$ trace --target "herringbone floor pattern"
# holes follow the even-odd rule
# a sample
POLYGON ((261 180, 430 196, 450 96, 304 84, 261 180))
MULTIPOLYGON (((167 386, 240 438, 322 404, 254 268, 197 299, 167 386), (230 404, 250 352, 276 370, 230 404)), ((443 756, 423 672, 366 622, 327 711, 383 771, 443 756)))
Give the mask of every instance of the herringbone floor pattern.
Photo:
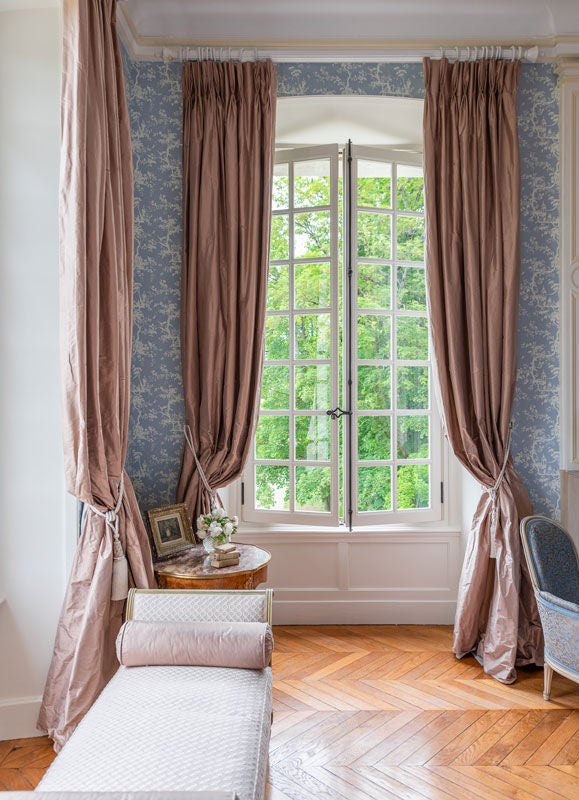
POLYGON ((577 800, 579 796, 579 687, 566 679, 555 677, 551 703, 542 699, 542 669, 520 669, 517 683, 507 687, 486 676, 472 657, 458 662, 451 652, 451 628, 436 626, 326 626, 277 628, 274 667, 274 724, 270 756, 271 800, 462 800, 469 797, 475 800, 577 800))
MULTIPOLYGON (((323 626, 319 627, 277 627, 274 660, 274 721, 270 753, 270 783, 267 800, 505 800, 579 800, 579 686, 561 677, 554 677, 551 703, 542 700, 542 669, 520 669, 517 683, 507 687, 484 675, 472 657, 459 662, 451 653, 451 628, 436 626, 323 626)), ((0 742, 0 789, 30 789, 36 785, 54 755, 45 738, 0 742)))

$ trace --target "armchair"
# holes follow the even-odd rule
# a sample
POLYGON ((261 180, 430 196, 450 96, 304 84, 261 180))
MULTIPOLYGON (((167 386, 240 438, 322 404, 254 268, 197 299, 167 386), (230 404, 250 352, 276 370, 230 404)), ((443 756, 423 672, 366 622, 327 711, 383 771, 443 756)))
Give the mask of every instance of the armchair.
POLYGON ((550 697, 553 670, 579 683, 579 560, 575 546, 570 536, 558 523, 541 516, 527 516, 520 523, 520 533, 524 552, 534 590, 545 638, 544 698, 549 701, 550 697))

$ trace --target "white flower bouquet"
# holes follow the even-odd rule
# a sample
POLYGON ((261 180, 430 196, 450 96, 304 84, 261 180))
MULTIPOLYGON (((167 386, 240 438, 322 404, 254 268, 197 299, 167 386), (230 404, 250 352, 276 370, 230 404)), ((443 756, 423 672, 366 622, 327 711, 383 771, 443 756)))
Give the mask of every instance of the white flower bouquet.
POLYGON ((208 514, 202 514, 197 519, 197 526, 196 535, 202 540, 207 550, 212 550, 215 546, 229 541, 231 536, 237 533, 238 519, 236 516, 229 517, 223 508, 215 508, 208 514))

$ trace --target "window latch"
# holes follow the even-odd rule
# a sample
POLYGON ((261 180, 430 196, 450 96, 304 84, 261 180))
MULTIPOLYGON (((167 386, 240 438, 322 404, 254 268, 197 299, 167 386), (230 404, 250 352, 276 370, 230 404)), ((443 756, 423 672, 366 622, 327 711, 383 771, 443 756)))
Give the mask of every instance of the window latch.
POLYGON ((326 414, 333 420, 337 419, 344 415, 352 415, 351 411, 341 409, 339 406, 334 409, 326 410, 326 414))

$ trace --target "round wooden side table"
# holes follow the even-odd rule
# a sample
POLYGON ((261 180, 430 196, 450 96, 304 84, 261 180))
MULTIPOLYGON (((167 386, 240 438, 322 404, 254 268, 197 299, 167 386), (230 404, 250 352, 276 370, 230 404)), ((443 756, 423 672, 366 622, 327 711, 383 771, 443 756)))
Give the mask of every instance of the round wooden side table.
POLYGON ((235 543, 241 557, 238 565, 221 568, 213 568, 210 563, 210 558, 201 544, 167 560, 155 563, 155 575, 160 589, 253 589, 267 580, 267 570, 271 557, 270 553, 253 545, 235 543))

